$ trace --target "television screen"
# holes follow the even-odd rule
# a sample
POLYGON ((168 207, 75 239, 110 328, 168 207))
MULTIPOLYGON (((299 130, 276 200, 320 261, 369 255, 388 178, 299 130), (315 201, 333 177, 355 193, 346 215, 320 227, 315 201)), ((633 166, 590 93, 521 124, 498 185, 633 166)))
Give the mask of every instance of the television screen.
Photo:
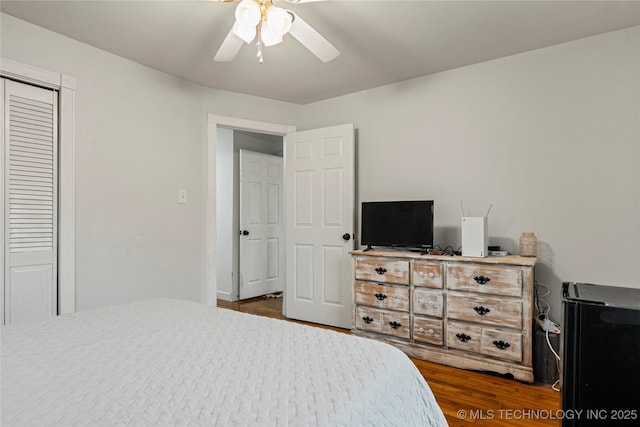
POLYGON ((361 245, 374 246, 393 246, 423 248, 433 246, 433 200, 424 200, 422 201, 400 201, 362 202, 362 222, 361 245))

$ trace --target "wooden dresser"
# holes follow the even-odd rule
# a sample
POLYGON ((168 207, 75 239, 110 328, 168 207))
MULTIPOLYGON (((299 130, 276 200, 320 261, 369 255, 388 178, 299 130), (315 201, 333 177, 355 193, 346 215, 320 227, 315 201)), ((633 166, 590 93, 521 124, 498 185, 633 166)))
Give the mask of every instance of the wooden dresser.
POLYGON ((516 256, 477 258, 454 256, 437 256, 406 252, 353 251, 354 269, 354 327, 352 334, 384 341, 397 347, 413 357, 460 368, 509 374, 520 381, 533 382, 532 347, 534 318, 533 289, 535 259, 516 256))

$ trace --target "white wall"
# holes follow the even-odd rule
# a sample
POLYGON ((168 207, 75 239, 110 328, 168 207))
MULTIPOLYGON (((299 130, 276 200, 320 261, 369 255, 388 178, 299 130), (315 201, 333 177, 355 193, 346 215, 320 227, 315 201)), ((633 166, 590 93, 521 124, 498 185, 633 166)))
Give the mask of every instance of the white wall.
POLYGON ((76 98, 75 184, 76 204, 76 306, 78 310, 156 296, 176 297, 205 302, 208 290, 205 285, 204 214, 207 112, 253 120, 290 123, 301 115, 301 106, 205 88, 157 71, 30 24, 5 14, 0 14, 0 26, 3 57, 26 64, 74 76, 77 82, 76 98), (187 189, 188 204, 178 205, 178 189, 187 189))
POLYGON ((640 288, 640 26, 344 96, 305 106, 304 129, 354 121, 358 134, 359 201, 405 199, 435 199, 435 244, 460 246, 460 202, 475 215, 482 215, 493 204, 489 220, 490 241, 513 253, 518 253, 518 238, 523 231, 534 231, 539 239, 536 280, 552 289, 551 301, 553 318, 560 320, 561 281, 580 281, 640 288))

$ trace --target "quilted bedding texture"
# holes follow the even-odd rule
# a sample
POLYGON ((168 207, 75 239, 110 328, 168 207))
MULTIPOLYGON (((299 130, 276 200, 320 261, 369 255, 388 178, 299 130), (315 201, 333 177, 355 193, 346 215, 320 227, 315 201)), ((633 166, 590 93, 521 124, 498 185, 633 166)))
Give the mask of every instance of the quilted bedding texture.
POLYGON ((387 344, 313 327, 216 308, 181 300, 154 299, 80 312, 46 321, 6 326, 1 329, 1 425, 6 426, 243 426, 435 426, 446 425, 446 421, 429 388, 417 369, 401 351, 387 344))

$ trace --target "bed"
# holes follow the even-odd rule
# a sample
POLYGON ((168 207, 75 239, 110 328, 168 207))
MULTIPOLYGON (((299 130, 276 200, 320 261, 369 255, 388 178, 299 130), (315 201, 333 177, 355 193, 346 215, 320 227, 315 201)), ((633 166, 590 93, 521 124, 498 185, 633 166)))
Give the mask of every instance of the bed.
POLYGON ((281 426, 331 425, 354 426, 446 426, 446 421, 427 384, 413 363, 399 350, 386 344, 333 331, 172 299, 152 299, 143 301, 61 316, 47 321, 4 326, 1 338, 1 425, 6 426, 210 426, 214 425, 281 426))

